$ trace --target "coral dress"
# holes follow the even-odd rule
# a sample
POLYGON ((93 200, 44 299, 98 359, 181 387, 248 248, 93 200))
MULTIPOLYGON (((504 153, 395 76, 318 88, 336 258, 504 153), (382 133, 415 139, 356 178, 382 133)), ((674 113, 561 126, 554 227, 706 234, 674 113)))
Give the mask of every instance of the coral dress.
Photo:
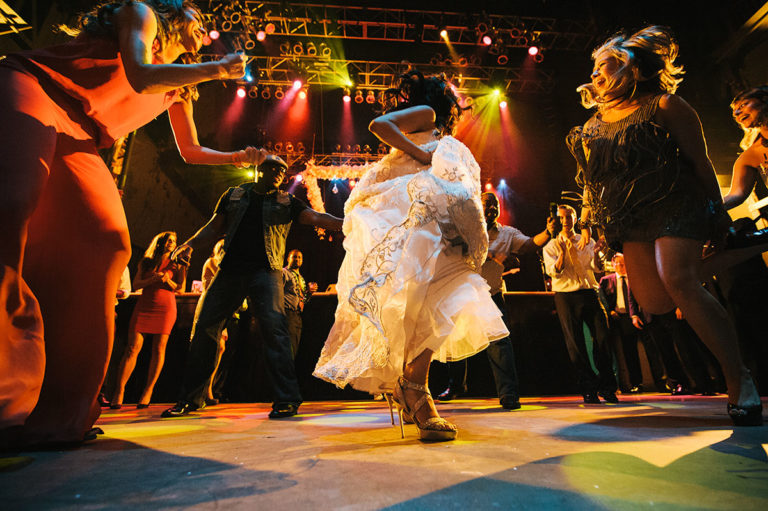
POLYGON ((128 83, 116 41, 83 35, 65 44, 8 56, 0 65, 0 184, 0 317, 0 442, 13 445, 82 440, 101 412, 96 401, 112 348, 115 298, 118 282, 131 254, 126 218, 115 183, 98 150, 163 113, 178 97, 177 93, 139 94, 128 83))
POLYGON ((492 341, 509 335, 499 310, 491 299, 487 283, 477 272, 486 257, 488 241, 480 199, 480 169, 469 150, 453 137, 436 138, 435 132, 410 134, 411 139, 428 151, 434 150, 431 167, 424 167, 403 152, 395 150, 371 167, 354 189, 345 206, 344 230, 346 255, 339 272, 337 287, 339 300, 334 323, 314 372, 315 376, 342 387, 349 384, 358 389, 374 393, 391 391, 404 365, 428 348, 435 353, 434 358, 443 362, 465 358, 483 349, 492 341))
MULTIPOLYGON (((176 320, 177 312, 176 297, 174 292, 164 282, 158 282, 151 285, 144 287, 134 309, 131 321, 132 329, 145 334, 170 334, 176 320)), ((156 272, 169 272, 172 280, 178 278, 178 271, 175 264, 164 258, 157 269, 156 272)))

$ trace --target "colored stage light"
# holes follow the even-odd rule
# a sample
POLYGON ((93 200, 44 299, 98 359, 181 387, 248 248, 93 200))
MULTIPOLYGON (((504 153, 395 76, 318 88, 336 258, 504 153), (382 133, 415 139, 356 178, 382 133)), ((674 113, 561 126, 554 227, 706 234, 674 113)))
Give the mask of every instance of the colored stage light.
POLYGON ((500 108, 504 109, 507 108, 507 102, 506 100, 502 100, 499 104, 500 108))
POLYGON ((440 31, 440 36, 445 39, 447 39, 448 35, 448 34, 447 30, 444 29, 440 31))
POLYGON ((487 191, 491 191, 492 189, 493 188, 491 183, 486 183, 485 186, 485 190, 487 191))
POLYGON ((351 96, 347 93, 345 93, 343 97, 343 101, 346 103, 350 103, 351 101, 351 96))
POLYGON ((298 94, 299 99, 303 99, 302 100, 306 99, 307 95, 307 93, 305 90, 301 90, 298 94))
POLYGON ((256 39, 261 42, 265 40, 266 38, 266 32, 263 30, 259 30, 256 35, 256 39))
POLYGON ((295 182, 302 182, 303 178, 302 174, 296 174, 295 179, 294 177, 295 182))
POLYGON ((365 98, 366 103, 371 104, 375 103, 377 101, 376 100, 374 92, 375 91, 369 90, 366 96, 366 100, 365 98))
POLYGON ((212 40, 209 35, 205 35, 203 38, 203 45, 207 46, 211 44, 212 42, 212 40))
POLYGON ((509 60, 507 55, 503 54, 501 54, 497 57, 497 61, 498 65, 502 66, 507 64, 509 60))
POLYGON ((302 85, 303 85, 301 80, 297 79, 298 80, 294 80, 293 84, 293 88, 294 90, 298 90, 301 89, 302 85))
POLYGON ((247 72, 244 77, 244 79, 248 82, 253 82, 253 78, 250 72, 247 72))
POLYGON ((490 46, 492 43, 492 38, 488 35, 486 35, 482 37, 482 44, 486 46, 490 46))
POLYGON ((276 31, 276 27, 275 24, 270 22, 265 25, 265 29, 266 34, 272 34, 276 31))
POLYGON ((499 96, 501 92, 499 89, 494 89, 493 91, 493 95, 495 96, 499 96))
POLYGON ((283 87, 277 87, 274 93, 274 97, 279 100, 282 100, 285 96, 285 94, 282 88, 283 87))
POLYGON ((238 86, 236 93, 239 98, 244 98, 246 95, 246 91, 245 87, 240 86, 239 88, 238 86))
POLYGON ((505 187, 506 186, 506 182, 505 179, 500 179, 499 184, 499 188, 505 187))
POLYGON ((254 177, 254 172, 252 171, 246 171, 245 174, 248 178, 253 179, 254 177))
POLYGON ((536 46, 530 46, 528 49, 528 53, 530 56, 534 56, 538 54, 539 52, 539 48, 536 46))
POLYGON ((363 103, 364 99, 363 94, 361 90, 357 90, 355 94, 355 102, 359 104, 362 103, 363 103))
POLYGON ((209 32, 208 36, 211 40, 215 40, 219 38, 220 34, 217 30, 214 29, 209 32))

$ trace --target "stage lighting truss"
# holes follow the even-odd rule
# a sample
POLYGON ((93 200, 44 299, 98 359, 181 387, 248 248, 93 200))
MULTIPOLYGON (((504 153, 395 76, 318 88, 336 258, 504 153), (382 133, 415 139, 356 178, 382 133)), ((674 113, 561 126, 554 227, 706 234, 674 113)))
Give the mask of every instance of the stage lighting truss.
POLYGON ((223 0, 209 0, 205 10, 208 23, 215 17, 220 22, 223 30, 230 32, 250 32, 255 36, 259 23, 265 22, 266 33, 277 36, 315 38, 335 38, 365 40, 410 42, 419 41, 425 43, 446 44, 440 33, 444 29, 451 44, 476 46, 484 35, 503 35, 515 47, 524 48, 528 43, 523 33, 534 34, 539 38, 539 44, 552 50, 587 51, 595 44, 596 27, 592 20, 573 20, 538 17, 494 14, 416 10, 316 4, 288 3, 279 1, 223 0))
MULTIPOLYGON (((331 59, 322 61, 306 56, 301 57, 249 56, 249 66, 263 91, 265 86, 287 88, 291 87, 299 69, 306 86, 339 86, 339 71, 344 71, 349 76, 354 76, 356 91, 352 98, 359 102, 364 102, 366 98, 362 91, 372 91, 376 94, 396 86, 399 76, 409 70, 409 64, 400 62, 360 61, 331 59)), ((555 84, 554 71, 538 67, 525 70, 521 67, 499 66, 484 66, 470 62, 464 67, 447 68, 443 62, 411 64, 426 74, 435 74, 444 73, 460 94, 480 95, 490 82, 500 83, 504 93, 546 93, 551 91, 555 84)), ((209 48, 204 48, 202 52, 204 59, 214 60, 221 57, 216 54, 206 54, 209 48)), ((277 98, 277 92, 273 92, 273 96, 277 98)))

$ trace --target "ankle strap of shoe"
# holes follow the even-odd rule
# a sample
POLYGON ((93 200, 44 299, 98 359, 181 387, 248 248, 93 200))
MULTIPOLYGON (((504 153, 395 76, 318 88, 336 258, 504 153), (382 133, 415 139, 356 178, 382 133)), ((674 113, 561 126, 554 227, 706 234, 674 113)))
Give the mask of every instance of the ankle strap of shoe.
POLYGON ((401 383, 401 387, 411 389, 422 392, 428 395, 432 395, 431 394, 427 386, 413 382, 407 379, 403 376, 400 377, 401 383))

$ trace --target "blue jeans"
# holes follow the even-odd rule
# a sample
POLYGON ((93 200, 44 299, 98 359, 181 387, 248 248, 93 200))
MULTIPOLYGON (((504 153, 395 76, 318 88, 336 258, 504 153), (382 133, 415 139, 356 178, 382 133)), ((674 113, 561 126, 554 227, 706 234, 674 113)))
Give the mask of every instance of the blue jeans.
POLYGON ((282 271, 262 269, 249 271, 245 273, 221 268, 198 303, 184 376, 180 400, 201 408, 204 403, 206 386, 214 370, 218 340, 226 322, 240 306, 246 297, 250 298, 252 314, 257 318, 261 330, 266 368, 272 382, 275 403, 293 403, 299 405, 302 401, 292 356, 292 350, 283 307, 283 282, 282 271))

